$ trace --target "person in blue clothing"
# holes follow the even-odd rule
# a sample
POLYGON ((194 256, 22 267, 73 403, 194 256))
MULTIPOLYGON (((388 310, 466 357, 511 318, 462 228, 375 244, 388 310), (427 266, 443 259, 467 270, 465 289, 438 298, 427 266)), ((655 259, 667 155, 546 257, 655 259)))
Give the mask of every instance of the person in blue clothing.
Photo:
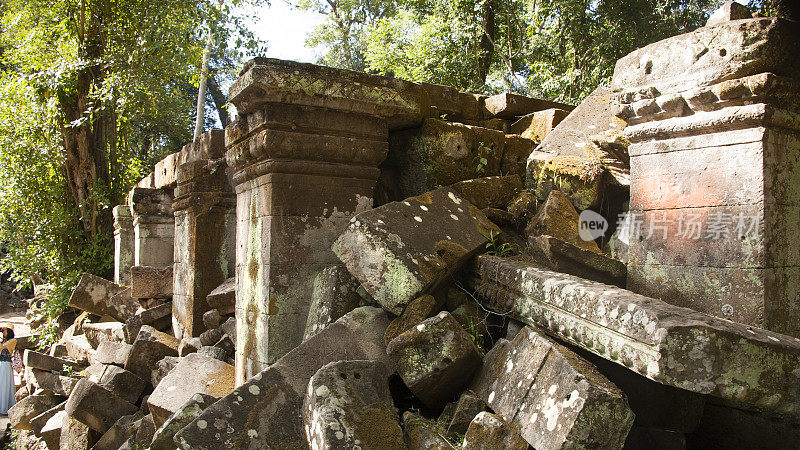
POLYGON ((13 330, 8 327, 0 327, 0 333, 2 333, 2 341, 0 344, 0 415, 7 415, 8 411, 15 403, 15 386, 12 365, 12 355, 15 351, 16 341, 13 330))

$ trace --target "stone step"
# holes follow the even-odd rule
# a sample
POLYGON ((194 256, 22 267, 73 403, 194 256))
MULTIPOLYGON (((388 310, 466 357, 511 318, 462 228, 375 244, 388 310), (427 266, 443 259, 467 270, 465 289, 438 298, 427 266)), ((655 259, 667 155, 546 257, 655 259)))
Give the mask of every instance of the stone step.
POLYGON ((800 415, 800 339, 717 318, 685 308, 678 307, 619 288, 539 268, 522 261, 486 255, 477 259, 468 283, 478 292, 480 301, 487 307, 527 324, 540 327, 559 338, 626 367, 657 382, 695 392, 743 402, 765 409, 792 416, 800 415))

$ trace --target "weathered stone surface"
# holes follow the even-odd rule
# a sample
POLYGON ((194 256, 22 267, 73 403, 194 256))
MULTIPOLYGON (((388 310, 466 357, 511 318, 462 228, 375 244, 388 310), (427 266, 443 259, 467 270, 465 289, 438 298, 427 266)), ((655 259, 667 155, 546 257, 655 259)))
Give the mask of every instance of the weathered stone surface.
POLYGON ((149 325, 159 331, 165 331, 171 327, 172 313, 172 305, 170 301, 162 304, 140 311, 125 323, 123 330, 126 343, 132 344, 136 338, 140 330, 143 325, 149 325))
POLYGON ((173 263, 174 231, 174 221, 172 205, 173 197, 171 187, 163 188, 146 188, 134 187, 129 194, 128 198, 133 218, 134 234, 134 265, 161 267, 168 266, 173 263))
POLYGON ((102 436, 92 448, 92 450, 117 450, 136 432, 135 425, 145 414, 141 411, 137 411, 136 413, 120 417, 102 436))
POLYGON ((530 245, 528 250, 537 262, 554 271, 570 274, 591 280, 621 287, 625 286, 627 268, 625 264, 617 260, 608 257, 603 254, 585 249, 551 236, 545 235, 530 236, 528 241, 530 245))
POLYGON ((796 338, 723 320, 620 289, 568 275, 548 271, 522 262, 490 256, 480 256, 475 271, 480 276, 469 280, 486 306, 530 325, 542 327, 562 339, 624 366, 652 380, 691 391, 739 401, 792 416, 799 415, 797 366, 800 361, 800 341, 796 338))
POLYGON ((62 423, 61 432, 59 439, 59 450, 84 450, 93 447, 100 437, 102 435, 91 428, 65 412, 62 423))
POLYGON ((60 396, 68 396, 71 392, 78 380, 76 378, 60 375, 57 373, 26 367, 25 378, 26 381, 40 388, 60 396))
POLYGON ((156 363, 167 356, 178 356, 178 349, 179 342, 175 337, 158 331, 150 326, 144 325, 141 328, 125 362, 124 368, 132 372, 141 378, 146 380, 150 378, 151 371, 155 368, 156 363))
POLYGON ((513 134, 518 134, 526 138, 531 139, 537 142, 541 142, 562 120, 568 116, 569 111, 557 108, 550 108, 544 110, 535 112, 521 117, 511 125, 509 132, 513 134))
POLYGON ((167 376, 175 367, 180 362, 181 358, 171 356, 167 356, 156 363, 156 365, 151 374, 151 382, 154 387, 158 386, 163 378, 167 376))
POLYGON ((173 265, 164 267, 142 266, 131 266, 131 280, 131 297, 138 299, 141 298, 171 298, 173 293, 173 265))
POLYGON ((519 426, 514 422, 506 421, 502 416, 485 412, 480 412, 470 424, 464 439, 462 447, 465 450, 492 450, 501 448, 511 450, 524 450, 528 448, 527 442, 522 437, 519 432, 519 426))
POLYGON ((72 293, 68 305, 101 316, 109 316, 119 321, 124 322, 135 314, 140 305, 131 297, 129 288, 115 284, 112 282, 90 274, 84 274, 72 293))
POLYGON ((481 363, 481 357, 471 337, 448 312, 442 312, 437 315, 422 322, 413 328, 401 334, 388 344, 387 353, 393 365, 404 382, 415 395, 430 408, 436 410, 455 397, 468 384, 481 363))
POLYGON ((218 400, 217 397, 201 393, 198 393, 193 395, 170 416, 156 431, 153 437, 151 446, 151 450, 173 450, 177 449, 174 439, 175 434, 199 416, 203 410, 218 400))
POLYGON ((511 175, 480 178, 469 180, 461 181, 452 185, 451 188, 461 197, 480 209, 491 208, 505 209, 508 205, 517 195, 522 188, 522 180, 516 173, 511 175))
POLYGON ((82 327, 85 336, 92 348, 98 349, 101 342, 109 341, 118 343, 124 341, 124 324, 120 322, 102 322, 98 323, 84 323, 82 327))
POLYGON ((362 298, 358 293, 359 283, 342 265, 334 265, 321 270, 314 280, 314 288, 303 340, 306 340, 329 324, 337 320, 360 305, 362 298))
POLYGON ((102 434, 122 416, 131 414, 138 410, 136 406, 126 401, 105 388, 85 378, 79 381, 70 396, 65 407, 68 416, 76 419, 102 434))
POLYGON ((435 287, 454 273, 476 252, 485 246, 489 235, 500 235, 500 230, 479 211, 448 188, 443 188, 400 202, 396 202, 356 215, 351 221, 350 225, 333 245, 333 250, 372 297, 386 309, 399 316, 407 304, 421 294, 435 287))
POLYGON ((388 347, 389 342, 402 333, 437 313, 437 300, 431 295, 427 294, 414 299, 404 310, 401 316, 396 318, 390 322, 388 327, 384 336, 384 341, 388 347))
POLYGON ((148 399, 149 410, 157 427, 159 427, 187 401, 195 394, 200 393, 211 395, 218 398, 228 395, 235 388, 234 381, 235 376, 233 366, 214 358, 195 353, 182 358, 178 364, 163 378, 148 399))
POLYGON ((230 355, 224 349, 212 346, 202 346, 196 353, 199 355, 219 360, 226 363, 230 355))
POLYGON ((89 342, 85 334, 81 334, 72 336, 65 340, 64 342, 67 352, 67 357, 77 363, 85 366, 90 364, 94 360, 95 350, 89 342))
POLYGON ((372 448, 401 449, 405 448, 397 410, 394 406, 388 383, 389 371, 382 362, 350 360, 330 363, 319 369, 309 382, 303 409, 304 431, 310 448, 350 448, 357 446, 372 448))
POLYGON ((200 342, 203 346, 208 346, 213 345, 221 339, 223 335, 222 331, 218 329, 212 329, 204 332, 199 336, 200 342))
POLYGON ((460 395, 451 419, 447 428, 447 435, 462 435, 466 433, 468 428, 473 420, 479 413, 488 409, 487 403, 473 392, 469 390, 460 395))
POLYGON ((403 413, 403 423, 405 442, 409 450, 454 450, 455 448, 447 439, 429 425, 429 422, 424 419, 420 416, 410 411, 403 413))
POLYGON ((483 368, 473 383, 472 388, 500 416, 519 425, 522 436, 535 448, 548 449, 567 447, 594 447, 621 448, 634 418, 623 392, 586 361, 568 349, 530 327, 525 327, 511 342, 501 341, 487 354, 483 368))
MULTIPOLYGON (((64 411, 65 403, 66 403, 61 396, 58 404, 29 418, 28 423, 28 427, 35 435, 39 436, 41 431, 46 424, 48 420, 60 411, 64 411)), ((28 410, 32 413, 36 412, 36 408, 31 408, 35 405, 28 404, 28 410)), ((44 401, 42 404, 36 405, 39 408, 46 404, 44 401)), ((19 412, 15 412, 15 417, 20 417, 19 412)))
POLYGON ((599 246, 593 241, 586 241, 581 238, 578 231, 579 221, 579 216, 569 198, 559 190, 551 190, 546 201, 526 229, 526 234, 533 237, 545 234, 589 251, 600 253, 599 246))
POLYGON ((108 390, 117 395, 124 400, 132 404, 138 404, 140 399, 148 387, 148 382, 129 371, 113 365, 107 365, 99 379, 98 384, 108 390))
POLYGON ((304 396, 310 379, 323 365, 340 360, 373 360, 388 363, 382 337, 388 324, 387 314, 378 308, 360 307, 342 317, 288 353, 278 361, 260 373, 254 375, 231 393, 206 409, 199 417, 177 433, 175 439, 179 447, 185 449, 247 448, 260 447, 303 449, 307 447, 300 415, 304 396))
POLYGON ((225 315, 234 313, 235 307, 236 282, 235 277, 227 278, 222 284, 215 288, 207 295, 206 300, 210 307, 218 310, 220 315, 225 315))
POLYGON ((508 93, 503 93, 487 97, 484 102, 485 110, 489 117, 500 117, 510 119, 520 116, 527 115, 534 112, 553 108, 557 108, 570 111, 574 108, 573 106, 550 100, 532 97, 527 97, 520 95, 508 93))
POLYGON ((126 440, 124 444, 119 447, 119 450, 138 450, 142 448, 148 448, 153 438, 155 432, 155 428, 152 416, 148 414, 136 421, 133 425, 133 432, 130 437, 126 440))
POLYGON ((27 367, 48 371, 61 372, 67 368, 80 369, 86 366, 60 358, 53 357, 48 355, 30 350, 25 350, 23 354, 23 365, 27 367))
POLYGON ((112 210, 114 221, 114 283, 125 286, 130 286, 130 268, 134 263, 134 241, 133 220, 131 214, 127 205, 117 205, 112 210))
POLYGON ((220 324, 221 320, 221 316, 218 310, 212 309, 203 314, 202 320, 204 325, 207 329, 211 329, 218 328, 220 324))
POLYGON ((49 450, 56 450, 60 448, 60 440, 63 424, 66 419, 66 413, 63 409, 50 417, 39 433, 40 438, 44 441, 48 449, 49 450))
POLYGON ((97 348, 95 359, 96 362, 102 364, 112 364, 121 367, 123 367, 127 359, 132 347, 132 345, 122 342, 102 341, 97 348))
POLYGON ((427 94, 431 107, 431 113, 430 117, 440 117, 443 115, 449 120, 459 122, 466 120, 477 120, 482 118, 482 101, 481 96, 469 93, 459 91, 453 87, 427 83, 417 83, 427 94), (436 114, 432 114, 435 108, 436 114))

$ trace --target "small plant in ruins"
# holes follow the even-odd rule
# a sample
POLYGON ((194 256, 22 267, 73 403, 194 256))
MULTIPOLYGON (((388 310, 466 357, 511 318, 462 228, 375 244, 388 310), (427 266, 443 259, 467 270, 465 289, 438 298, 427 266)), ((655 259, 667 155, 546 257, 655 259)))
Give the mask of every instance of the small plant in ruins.
POLYGON ((484 356, 486 352, 484 347, 485 343, 485 337, 482 331, 480 326, 484 321, 477 322, 473 317, 467 317, 466 322, 464 328, 468 333, 471 337, 481 356, 484 356))
POLYGON ((486 155, 494 150, 491 147, 487 146, 482 142, 479 142, 478 147, 478 155, 475 159, 477 164, 475 171, 476 174, 484 174, 486 167, 488 164, 488 159, 486 155))
POLYGON ((497 237, 494 233, 494 231, 490 231, 489 235, 484 234, 484 236, 488 241, 485 247, 487 250, 487 254, 503 257, 512 255, 515 251, 513 245, 509 243, 500 243, 497 237))

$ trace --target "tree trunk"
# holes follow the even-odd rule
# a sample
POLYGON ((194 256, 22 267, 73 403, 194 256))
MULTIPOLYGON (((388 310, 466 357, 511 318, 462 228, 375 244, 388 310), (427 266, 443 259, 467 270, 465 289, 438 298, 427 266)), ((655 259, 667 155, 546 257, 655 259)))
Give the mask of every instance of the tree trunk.
POLYGON ((494 43, 496 36, 495 9, 492 0, 484 0, 481 6, 482 12, 482 31, 479 47, 479 52, 476 76, 476 81, 480 84, 485 84, 488 76, 492 61, 494 52, 494 43))
POLYGON ((208 86, 210 94, 213 100, 218 113, 219 119, 223 129, 230 123, 230 115, 225 107, 227 99, 213 75, 208 76, 208 86))

